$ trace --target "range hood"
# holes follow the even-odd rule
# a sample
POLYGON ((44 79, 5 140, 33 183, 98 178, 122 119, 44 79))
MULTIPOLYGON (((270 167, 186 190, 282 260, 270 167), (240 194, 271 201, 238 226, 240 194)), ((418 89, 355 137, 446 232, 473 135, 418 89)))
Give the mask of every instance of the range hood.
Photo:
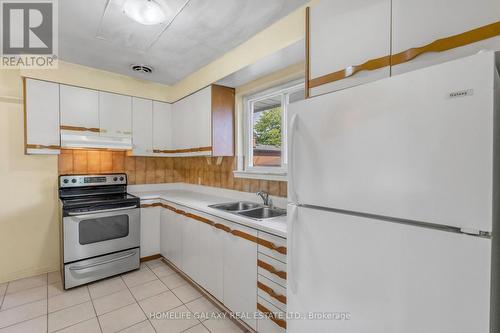
POLYGON ((92 134, 87 135, 82 133, 73 133, 70 131, 61 131, 61 144, 62 148, 92 148, 109 149, 132 150, 132 141, 131 137, 109 137, 92 134))

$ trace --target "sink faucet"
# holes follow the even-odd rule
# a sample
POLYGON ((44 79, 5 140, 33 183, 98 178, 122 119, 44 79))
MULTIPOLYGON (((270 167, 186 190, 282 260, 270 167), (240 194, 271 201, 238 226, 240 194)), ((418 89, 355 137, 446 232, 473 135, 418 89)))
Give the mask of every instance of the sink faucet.
POLYGON ((273 204, 272 199, 270 197, 269 193, 264 191, 260 191, 256 193, 256 194, 261 197, 264 203, 264 205, 272 208, 273 204))

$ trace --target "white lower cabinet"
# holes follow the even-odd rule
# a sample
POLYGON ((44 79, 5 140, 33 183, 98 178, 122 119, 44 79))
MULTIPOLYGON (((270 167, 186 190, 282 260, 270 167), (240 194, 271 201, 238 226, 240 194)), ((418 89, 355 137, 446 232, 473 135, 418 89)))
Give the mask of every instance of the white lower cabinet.
POLYGON ((224 258, 224 245, 225 231, 204 223, 200 223, 199 228, 199 276, 200 280, 199 284, 220 301, 224 303, 224 295, 223 290, 224 286, 223 282, 224 258))
POLYGON ((160 237, 158 237, 160 230, 160 207, 150 207, 146 208, 141 208, 141 257, 145 257, 153 255, 160 253, 160 237))
POLYGON ((257 327, 257 331, 260 333, 286 333, 285 322, 286 314, 278 308, 269 303, 265 300, 259 297, 258 300, 258 313, 259 317, 257 327))
POLYGON ((182 264, 181 268, 194 281, 199 284, 200 280, 199 257, 200 257, 199 244, 199 239, 200 233, 199 229, 200 223, 196 221, 191 218, 185 216, 179 215, 179 218, 182 220, 180 224, 181 225, 182 251, 182 264))
MULTIPOLYGON (((207 291, 249 326, 253 329, 257 330, 256 304, 264 302, 280 307, 282 312, 286 309, 286 302, 278 297, 286 295, 284 279, 277 277, 264 278, 266 272, 260 272, 263 268, 258 266, 258 234, 257 230, 234 223, 203 213, 170 203, 163 202, 160 214, 160 244, 161 254, 195 282, 207 291), (258 268, 261 275, 261 283, 265 282, 267 294, 262 290, 258 294, 257 286, 258 268), (273 294, 276 299, 268 297, 273 294)), ((273 320, 259 319, 262 332, 284 332, 283 328, 273 320)), ((272 266, 286 271, 286 264, 265 255, 267 263, 270 258, 272 266)), ((266 235, 267 244, 281 245, 285 244, 283 239, 266 235)), ((287 257, 278 257, 285 262, 287 257)), ((259 253, 259 260, 264 255, 259 253)))
MULTIPOLYGON (((256 243, 227 232, 224 241, 224 305, 232 311, 236 313, 248 314, 252 318, 242 318, 252 329, 256 329, 256 319, 252 317, 255 312, 257 297, 257 245, 256 243)), ((241 231, 256 238, 258 231, 232 223, 227 225, 233 230, 241 231)))
POLYGON ((167 259, 176 266, 182 270, 182 241, 181 234, 182 234, 180 217, 181 216, 170 210, 163 208, 161 210, 160 243, 161 255, 167 259))

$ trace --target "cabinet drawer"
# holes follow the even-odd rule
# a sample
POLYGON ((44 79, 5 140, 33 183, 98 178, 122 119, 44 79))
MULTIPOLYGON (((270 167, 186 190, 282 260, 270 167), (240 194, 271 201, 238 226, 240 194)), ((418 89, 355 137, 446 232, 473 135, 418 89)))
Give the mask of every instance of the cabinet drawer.
POLYGON ((285 313, 274 306, 265 300, 258 296, 257 303, 257 310, 259 314, 259 319, 257 325, 257 331, 260 333, 282 333, 286 332, 286 317, 285 313))
POLYGON ((287 251, 286 244, 286 239, 279 237, 263 232, 259 231, 258 236, 258 252, 264 254, 280 261, 286 263, 286 255, 287 251))
POLYGON ((266 300, 281 310, 286 312, 286 288, 282 286, 263 276, 259 275, 257 284, 258 290, 258 296, 266 300))
POLYGON ((286 264, 265 255, 258 253, 258 259, 257 263, 258 269, 258 274, 263 276, 284 287, 286 287, 286 264))

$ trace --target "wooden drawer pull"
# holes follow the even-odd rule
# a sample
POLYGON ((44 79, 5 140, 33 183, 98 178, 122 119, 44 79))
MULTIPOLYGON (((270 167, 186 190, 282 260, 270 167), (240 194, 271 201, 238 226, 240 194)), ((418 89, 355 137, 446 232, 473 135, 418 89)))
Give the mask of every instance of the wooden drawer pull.
POLYGON ((277 293, 271 288, 259 281, 257 283, 258 288, 262 290, 268 294, 272 297, 276 299, 281 302, 281 303, 286 304, 287 300, 285 295, 282 295, 277 293))
POLYGON ((150 204, 141 204, 140 207, 141 208, 159 207, 160 207, 164 206, 160 203, 154 203, 150 204))
POLYGON ((271 320, 275 323, 280 327, 284 329, 286 329, 286 321, 282 319, 278 318, 276 318, 276 315, 264 306, 259 303, 257 303, 257 309, 267 316, 271 320))
POLYGON ((259 238, 258 240, 258 244, 259 244, 270 249, 275 251, 281 254, 286 255, 287 253, 287 248, 283 246, 278 246, 275 244, 269 241, 259 238))
POLYGON ((85 131, 99 133, 101 130, 98 128, 90 128, 74 126, 61 125, 60 128, 61 130, 78 131, 85 131))
POLYGON ((26 149, 43 149, 56 150, 62 148, 58 145, 45 145, 31 144, 27 144, 26 147, 26 149))
POLYGON ((218 223, 217 223, 213 226, 216 228, 222 230, 226 232, 231 233, 232 230, 228 227, 222 224, 218 223))
POLYGON ((258 266, 281 278, 286 280, 287 276, 287 274, 286 272, 277 270, 276 268, 269 264, 261 260, 258 260, 258 266))
POLYGON ((237 230, 232 230, 230 233, 235 236, 238 237, 248 240, 252 242, 257 242, 257 237, 251 235, 241 231, 237 230))
POLYGON ((213 226, 216 224, 212 221, 203 217, 202 217, 189 213, 184 214, 188 217, 193 219, 207 224, 213 226))

